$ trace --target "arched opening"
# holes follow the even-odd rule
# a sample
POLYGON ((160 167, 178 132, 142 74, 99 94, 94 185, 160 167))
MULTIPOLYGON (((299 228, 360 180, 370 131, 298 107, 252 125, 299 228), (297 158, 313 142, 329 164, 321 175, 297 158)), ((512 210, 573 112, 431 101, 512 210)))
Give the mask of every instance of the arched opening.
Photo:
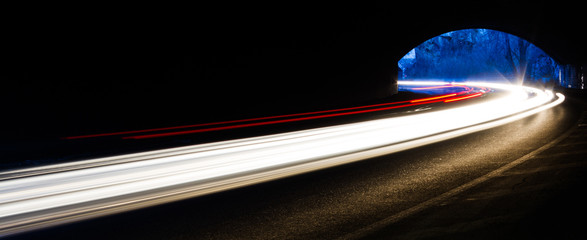
POLYGON ((573 69, 559 63, 541 49, 528 41, 514 35, 499 31, 487 29, 463 29, 442 34, 426 41, 414 48, 398 61, 398 80, 421 80, 466 81, 506 81, 517 84, 538 85, 550 88, 557 86, 580 88, 579 83, 573 81, 573 69))

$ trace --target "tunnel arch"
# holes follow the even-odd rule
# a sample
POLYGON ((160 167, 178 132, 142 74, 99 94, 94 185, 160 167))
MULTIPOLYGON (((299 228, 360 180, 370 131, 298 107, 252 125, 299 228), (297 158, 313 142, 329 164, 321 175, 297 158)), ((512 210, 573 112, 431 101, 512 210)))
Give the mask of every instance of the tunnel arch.
POLYGON ((559 42, 555 42, 548 44, 549 40, 537 38, 537 34, 527 30, 522 30, 516 27, 494 24, 490 25, 480 24, 482 25, 471 24, 473 25, 466 25, 454 27, 436 27, 424 30, 410 36, 410 40, 404 44, 400 46, 400 51, 403 54, 396 55, 396 61, 398 61, 407 53, 421 44, 429 40, 446 33, 474 29, 484 29, 501 32, 507 34, 517 37, 529 42, 539 48, 556 61, 562 64, 568 64, 568 57, 555 47, 552 46, 560 43, 559 42))
POLYGON ((472 78, 491 80, 499 79, 532 84, 539 83, 543 85, 567 85, 565 76, 569 74, 564 65, 530 40, 508 32, 489 28, 463 28, 456 30, 445 32, 429 38, 421 42, 408 51, 398 61, 398 80, 415 79, 448 79, 460 81, 472 78))

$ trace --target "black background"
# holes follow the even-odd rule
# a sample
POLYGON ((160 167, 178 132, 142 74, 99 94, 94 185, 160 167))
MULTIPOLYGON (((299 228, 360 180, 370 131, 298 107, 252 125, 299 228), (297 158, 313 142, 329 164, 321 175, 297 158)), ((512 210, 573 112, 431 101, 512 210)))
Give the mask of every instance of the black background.
POLYGON ((331 3, 232 3, 149 4, 83 4, 8 6, 3 7, 0 75, 1 81, 2 131, 5 138, 43 138, 159 127, 304 111, 355 104, 391 96, 397 72, 397 62, 405 53, 425 40, 448 31, 477 27, 495 29, 518 35, 534 43, 562 63, 584 65, 587 61, 586 47, 581 40, 585 33, 584 9, 579 2, 547 1, 415 2, 388 2, 384 4, 331 3))

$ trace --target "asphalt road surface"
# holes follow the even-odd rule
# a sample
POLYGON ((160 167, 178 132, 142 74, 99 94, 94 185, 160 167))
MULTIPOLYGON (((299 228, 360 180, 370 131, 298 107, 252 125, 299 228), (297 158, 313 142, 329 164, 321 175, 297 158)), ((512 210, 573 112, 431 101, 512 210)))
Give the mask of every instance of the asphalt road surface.
POLYGON ((534 239, 538 238, 579 239, 587 236, 582 228, 586 211, 583 192, 587 167, 584 157, 587 152, 587 122, 581 118, 585 106, 577 100, 569 99, 562 105, 505 125, 430 145, 341 166, 238 189, 42 230, 11 236, 15 239, 428 239, 534 239))

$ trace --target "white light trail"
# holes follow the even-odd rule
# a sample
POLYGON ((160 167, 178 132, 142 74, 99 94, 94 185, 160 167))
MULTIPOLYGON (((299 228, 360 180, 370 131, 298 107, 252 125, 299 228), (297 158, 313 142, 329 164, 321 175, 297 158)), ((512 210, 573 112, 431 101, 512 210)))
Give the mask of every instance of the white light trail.
MULTIPOLYGON (((467 104, 455 104, 460 107, 424 113, 416 113, 406 116, 375 120, 279 134, 125 155, 0 173, 0 204, 0 236, 113 213, 216 192, 378 156, 412 148, 504 124, 530 115, 557 105, 564 101, 564 95, 527 87, 490 83, 465 83, 471 86, 479 86, 499 90, 500 94, 467 104)), ((446 83, 416 82, 400 82, 401 85, 432 85, 446 83)))

